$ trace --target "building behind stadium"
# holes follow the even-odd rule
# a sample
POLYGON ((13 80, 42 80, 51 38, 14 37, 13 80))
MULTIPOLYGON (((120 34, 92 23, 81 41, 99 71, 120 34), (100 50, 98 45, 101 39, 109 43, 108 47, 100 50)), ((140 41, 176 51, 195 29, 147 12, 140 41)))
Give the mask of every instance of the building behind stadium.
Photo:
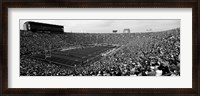
POLYGON ((64 26, 60 25, 51 24, 36 22, 28 21, 26 22, 25 22, 23 26, 24 28, 24 30, 29 31, 35 32, 50 33, 64 33, 64 26))

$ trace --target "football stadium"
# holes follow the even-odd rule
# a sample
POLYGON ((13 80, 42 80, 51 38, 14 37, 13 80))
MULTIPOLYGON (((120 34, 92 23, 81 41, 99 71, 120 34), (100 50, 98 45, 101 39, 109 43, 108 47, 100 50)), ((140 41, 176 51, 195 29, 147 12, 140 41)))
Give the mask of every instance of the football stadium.
POLYGON ((20 30, 20 76, 180 76, 180 28, 171 29, 163 31, 157 32, 139 33, 130 33, 128 28, 128 32, 124 33, 117 33, 117 30, 113 33, 76 33, 64 32, 62 25, 57 25, 34 22, 25 22, 24 25, 24 30, 20 30))

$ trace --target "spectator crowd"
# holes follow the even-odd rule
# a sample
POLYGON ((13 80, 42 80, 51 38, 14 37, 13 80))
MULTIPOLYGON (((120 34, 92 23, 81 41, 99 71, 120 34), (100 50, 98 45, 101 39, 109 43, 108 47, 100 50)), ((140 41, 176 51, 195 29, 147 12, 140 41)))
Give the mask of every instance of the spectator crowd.
POLYGON ((180 76, 180 29, 179 28, 160 32, 140 33, 104 33, 100 34, 94 33, 74 33, 54 34, 34 33, 29 31, 25 31, 21 30, 20 33, 20 75, 23 76, 180 76), (84 65, 73 68, 68 67, 56 64, 46 61, 39 60, 32 57, 35 54, 39 54, 43 52, 46 45, 51 45, 52 49, 58 49, 63 47, 80 46, 86 46, 89 44, 102 44, 100 43, 113 44, 117 44, 121 46, 120 49, 113 54, 107 56, 101 57, 98 61, 88 63, 84 65))

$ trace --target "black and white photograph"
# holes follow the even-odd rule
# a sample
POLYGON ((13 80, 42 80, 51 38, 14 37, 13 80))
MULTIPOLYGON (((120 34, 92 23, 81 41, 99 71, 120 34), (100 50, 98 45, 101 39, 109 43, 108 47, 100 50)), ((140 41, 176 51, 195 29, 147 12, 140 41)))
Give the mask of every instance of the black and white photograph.
POLYGON ((180 19, 19 19, 20 43, 20 76, 180 76, 180 68, 181 64, 180 59, 180 35, 181 29, 180 25, 181 21, 180 19))

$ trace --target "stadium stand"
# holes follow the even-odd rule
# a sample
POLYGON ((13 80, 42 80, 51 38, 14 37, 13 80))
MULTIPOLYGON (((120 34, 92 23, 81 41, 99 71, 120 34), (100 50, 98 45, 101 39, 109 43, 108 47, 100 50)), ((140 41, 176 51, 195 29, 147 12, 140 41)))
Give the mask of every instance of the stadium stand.
MULTIPOLYGON (((114 34, 110 33, 104 33, 100 34, 94 33, 73 33, 53 34, 49 34, 20 30, 20 75, 23 76, 180 76, 180 28, 160 32, 142 33, 132 33, 128 34, 118 33, 114 34), (37 55, 40 54, 44 54, 44 48, 46 43, 46 45, 50 44, 53 52, 52 54, 62 54, 62 51, 58 51, 63 48, 84 48, 90 45, 96 45, 100 44, 115 45, 115 44, 120 46, 118 50, 114 53, 110 55, 99 57, 92 62, 86 62, 86 64, 79 66, 75 65, 77 67, 70 67, 64 66, 60 64, 56 64, 49 59, 56 59, 52 61, 59 61, 65 62, 71 66, 78 63, 77 62, 60 58, 47 58, 47 60, 41 60, 37 58, 45 58, 45 55, 37 55)), ((79 57, 83 57, 84 53, 88 53, 87 50, 81 52, 81 49, 71 58, 79 57)), ((92 51, 97 51, 99 47, 92 51)), ((67 55, 64 52, 63 55, 67 55)))

